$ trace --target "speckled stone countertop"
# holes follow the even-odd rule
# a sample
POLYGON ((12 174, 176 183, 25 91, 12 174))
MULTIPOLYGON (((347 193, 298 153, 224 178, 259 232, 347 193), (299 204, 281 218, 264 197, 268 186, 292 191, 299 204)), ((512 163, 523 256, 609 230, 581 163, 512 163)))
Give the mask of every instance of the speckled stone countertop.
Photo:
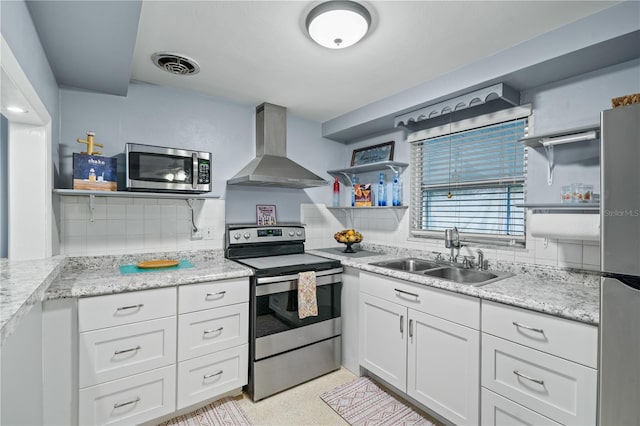
POLYGON ((0 346, 4 343, 5 339, 10 336, 19 324, 21 319, 29 313, 33 305, 41 302, 47 289, 63 270, 65 263, 65 256, 57 256, 46 259, 14 261, 0 258, 0 346))
POLYGON ((370 256, 342 254, 338 249, 307 250, 307 253, 340 260, 343 265, 425 285, 477 297, 481 299, 494 301, 595 325, 599 324, 599 275, 594 273, 527 264, 496 262, 488 258, 490 270, 510 272, 513 276, 478 287, 433 278, 419 274, 393 270, 372 265, 370 263, 402 257, 414 257, 433 260, 433 254, 388 246, 363 245, 363 249, 370 252, 370 256))
POLYGON ((19 325, 22 318, 30 312, 32 306, 45 300, 64 298, 93 296, 164 287, 252 276, 252 270, 243 266, 225 259, 222 250, 207 250, 209 251, 181 252, 116 256, 74 257, 57 256, 41 260, 15 261, 0 258, 0 323, 1 327, 0 347, 19 325), (193 264, 193 268, 147 272, 121 275, 119 266, 153 259, 187 259, 193 264))
POLYGON ((45 295, 44 300, 64 298, 95 296, 141 290, 191 284, 195 283, 252 276, 253 271, 248 268, 224 258, 222 250, 209 250, 211 251, 166 253, 152 255, 130 256, 109 256, 69 258, 65 269, 58 279, 51 285, 45 295), (133 264, 149 259, 185 259, 190 261, 195 267, 184 269, 157 270, 130 274, 121 274, 119 269, 121 265, 133 264))

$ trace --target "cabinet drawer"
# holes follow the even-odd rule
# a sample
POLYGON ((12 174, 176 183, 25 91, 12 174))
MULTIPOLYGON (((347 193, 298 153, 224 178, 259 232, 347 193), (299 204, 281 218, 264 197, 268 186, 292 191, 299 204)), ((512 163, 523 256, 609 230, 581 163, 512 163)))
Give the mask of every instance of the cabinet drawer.
POLYGON ((245 302, 249 302, 249 282, 248 278, 240 278, 238 279, 217 281, 183 286, 179 286, 179 297, 178 310, 180 314, 245 302))
POLYGON ((514 426, 518 425, 527 426, 533 425, 540 426, 561 426, 560 424, 549 419, 508 399, 494 393, 482 387, 482 392, 481 425, 486 426, 514 426))
POLYGON ((475 329, 479 329, 480 313, 480 302, 478 298, 438 289, 432 288, 385 276, 364 272, 360 273, 360 291, 364 292, 402 305, 426 313, 475 329))
POLYGON ((246 385, 248 376, 248 345, 244 344, 227 350, 181 362, 178 365, 178 410, 186 407, 246 385))
POLYGON ((175 363, 176 355, 176 316, 155 320, 81 333, 79 339, 79 384, 81 388, 112 380, 175 363))
POLYGON ((80 332, 121 325, 169 316, 176 315, 176 287, 167 288, 132 292, 103 296, 99 296, 80 299, 78 303, 78 319, 80 332))
POLYGON ((596 326, 569 320, 493 302, 482 301, 482 331, 536 349, 576 362, 586 365, 593 368, 597 368, 597 343, 598 331, 596 326))
POLYGON ((219 308, 211 309, 179 315, 178 324, 178 360, 181 361, 237 346, 248 342, 248 303, 242 303, 219 308))
POLYGON ((483 333, 482 338, 482 386, 525 406, 553 420, 566 425, 590 425, 596 422, 597 371, 587 367, 483 333))
POLYGON ((139 424, 175 411, 175 365, 173 365, 80 390, 79 395, 79 417, 78 421, 80 425, 131 424, 139 424))

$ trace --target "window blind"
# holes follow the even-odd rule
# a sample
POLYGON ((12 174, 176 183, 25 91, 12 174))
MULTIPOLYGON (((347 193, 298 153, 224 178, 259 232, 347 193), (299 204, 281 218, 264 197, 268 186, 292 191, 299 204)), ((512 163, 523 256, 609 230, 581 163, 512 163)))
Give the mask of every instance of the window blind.
POLYGON ((526 176, 527 153, 525 146, 517 141, 527 134, 528 116, 468 130, 438 136, 412 142, 411 151, 411 230, 414 235, 440 231, 455 226, 463 233, 479 235, 486 238, 524 240, 525 232, 525 208, 515 206, 524 202, 524 184, 526 176))

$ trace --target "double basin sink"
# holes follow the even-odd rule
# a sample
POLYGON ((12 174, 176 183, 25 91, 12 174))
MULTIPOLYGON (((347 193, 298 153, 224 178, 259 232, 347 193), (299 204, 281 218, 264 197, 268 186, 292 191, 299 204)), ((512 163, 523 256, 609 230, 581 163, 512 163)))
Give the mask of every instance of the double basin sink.
POLYGON ((514 275, 513 274, 505 272, 468 269, 416 258, 403 258, 370 263, 370 265, 386 268, 394 270, 413 273, 428 276, 434 278, 450 281, 461 284, 466 284, 474 286, 482 286, 514 275))

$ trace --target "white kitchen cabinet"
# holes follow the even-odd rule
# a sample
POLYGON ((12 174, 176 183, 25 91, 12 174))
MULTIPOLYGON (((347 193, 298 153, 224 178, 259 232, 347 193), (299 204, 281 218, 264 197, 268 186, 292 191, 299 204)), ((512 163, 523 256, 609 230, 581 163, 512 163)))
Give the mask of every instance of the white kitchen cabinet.
POLYGON ((392 385, 403 391, 406 391, 407 374, 406 370, 407 362, 406 328, 407 324, 407 308, 403 306, 362 292, 360 306, 360 365, 372 372, 392 385))
MULTIPOLYGON (((483 301, 482 312, 483 325, 482 342, 482 387, 516 404, 510 407, 523 407, 551 421, 566 425, 594 425, 596 421, 597 383, 597 371, 595 367, 597 358, 597 327, 548 315, 494 303, 483 301)), ((518 417, 523 410, 517 408, 518 413, 511 412, 513 417, 518 417)), ((503 404, 502 412, 509 412, 508 404, 503 404)), ((483 409, 492 410, 491 405, 483 403, 483 409)))
POLYGON ((360 276, 360 365, 439 415, 456 424, 479 424, 479 391, 480 387, 479 362, 479 299, 431 288, 363 271, 360 276))
POLYGON ((177 385, 178 391, 177 408, 182 409, 213 398, 227 392, 242 388, 248 381, 248 352, 249 282, 247 278, 241 278, 184 286, 178 288, 178 346, 177 385))
POLYGON ((482 388, 481 395, 482 402, 481 413, 481 424, 484 426, 518 426, 516 425, 529 426, 533 425, 540 426, 560 426, 560 424, 549 419, 525 407, 484 388, 482 388))

